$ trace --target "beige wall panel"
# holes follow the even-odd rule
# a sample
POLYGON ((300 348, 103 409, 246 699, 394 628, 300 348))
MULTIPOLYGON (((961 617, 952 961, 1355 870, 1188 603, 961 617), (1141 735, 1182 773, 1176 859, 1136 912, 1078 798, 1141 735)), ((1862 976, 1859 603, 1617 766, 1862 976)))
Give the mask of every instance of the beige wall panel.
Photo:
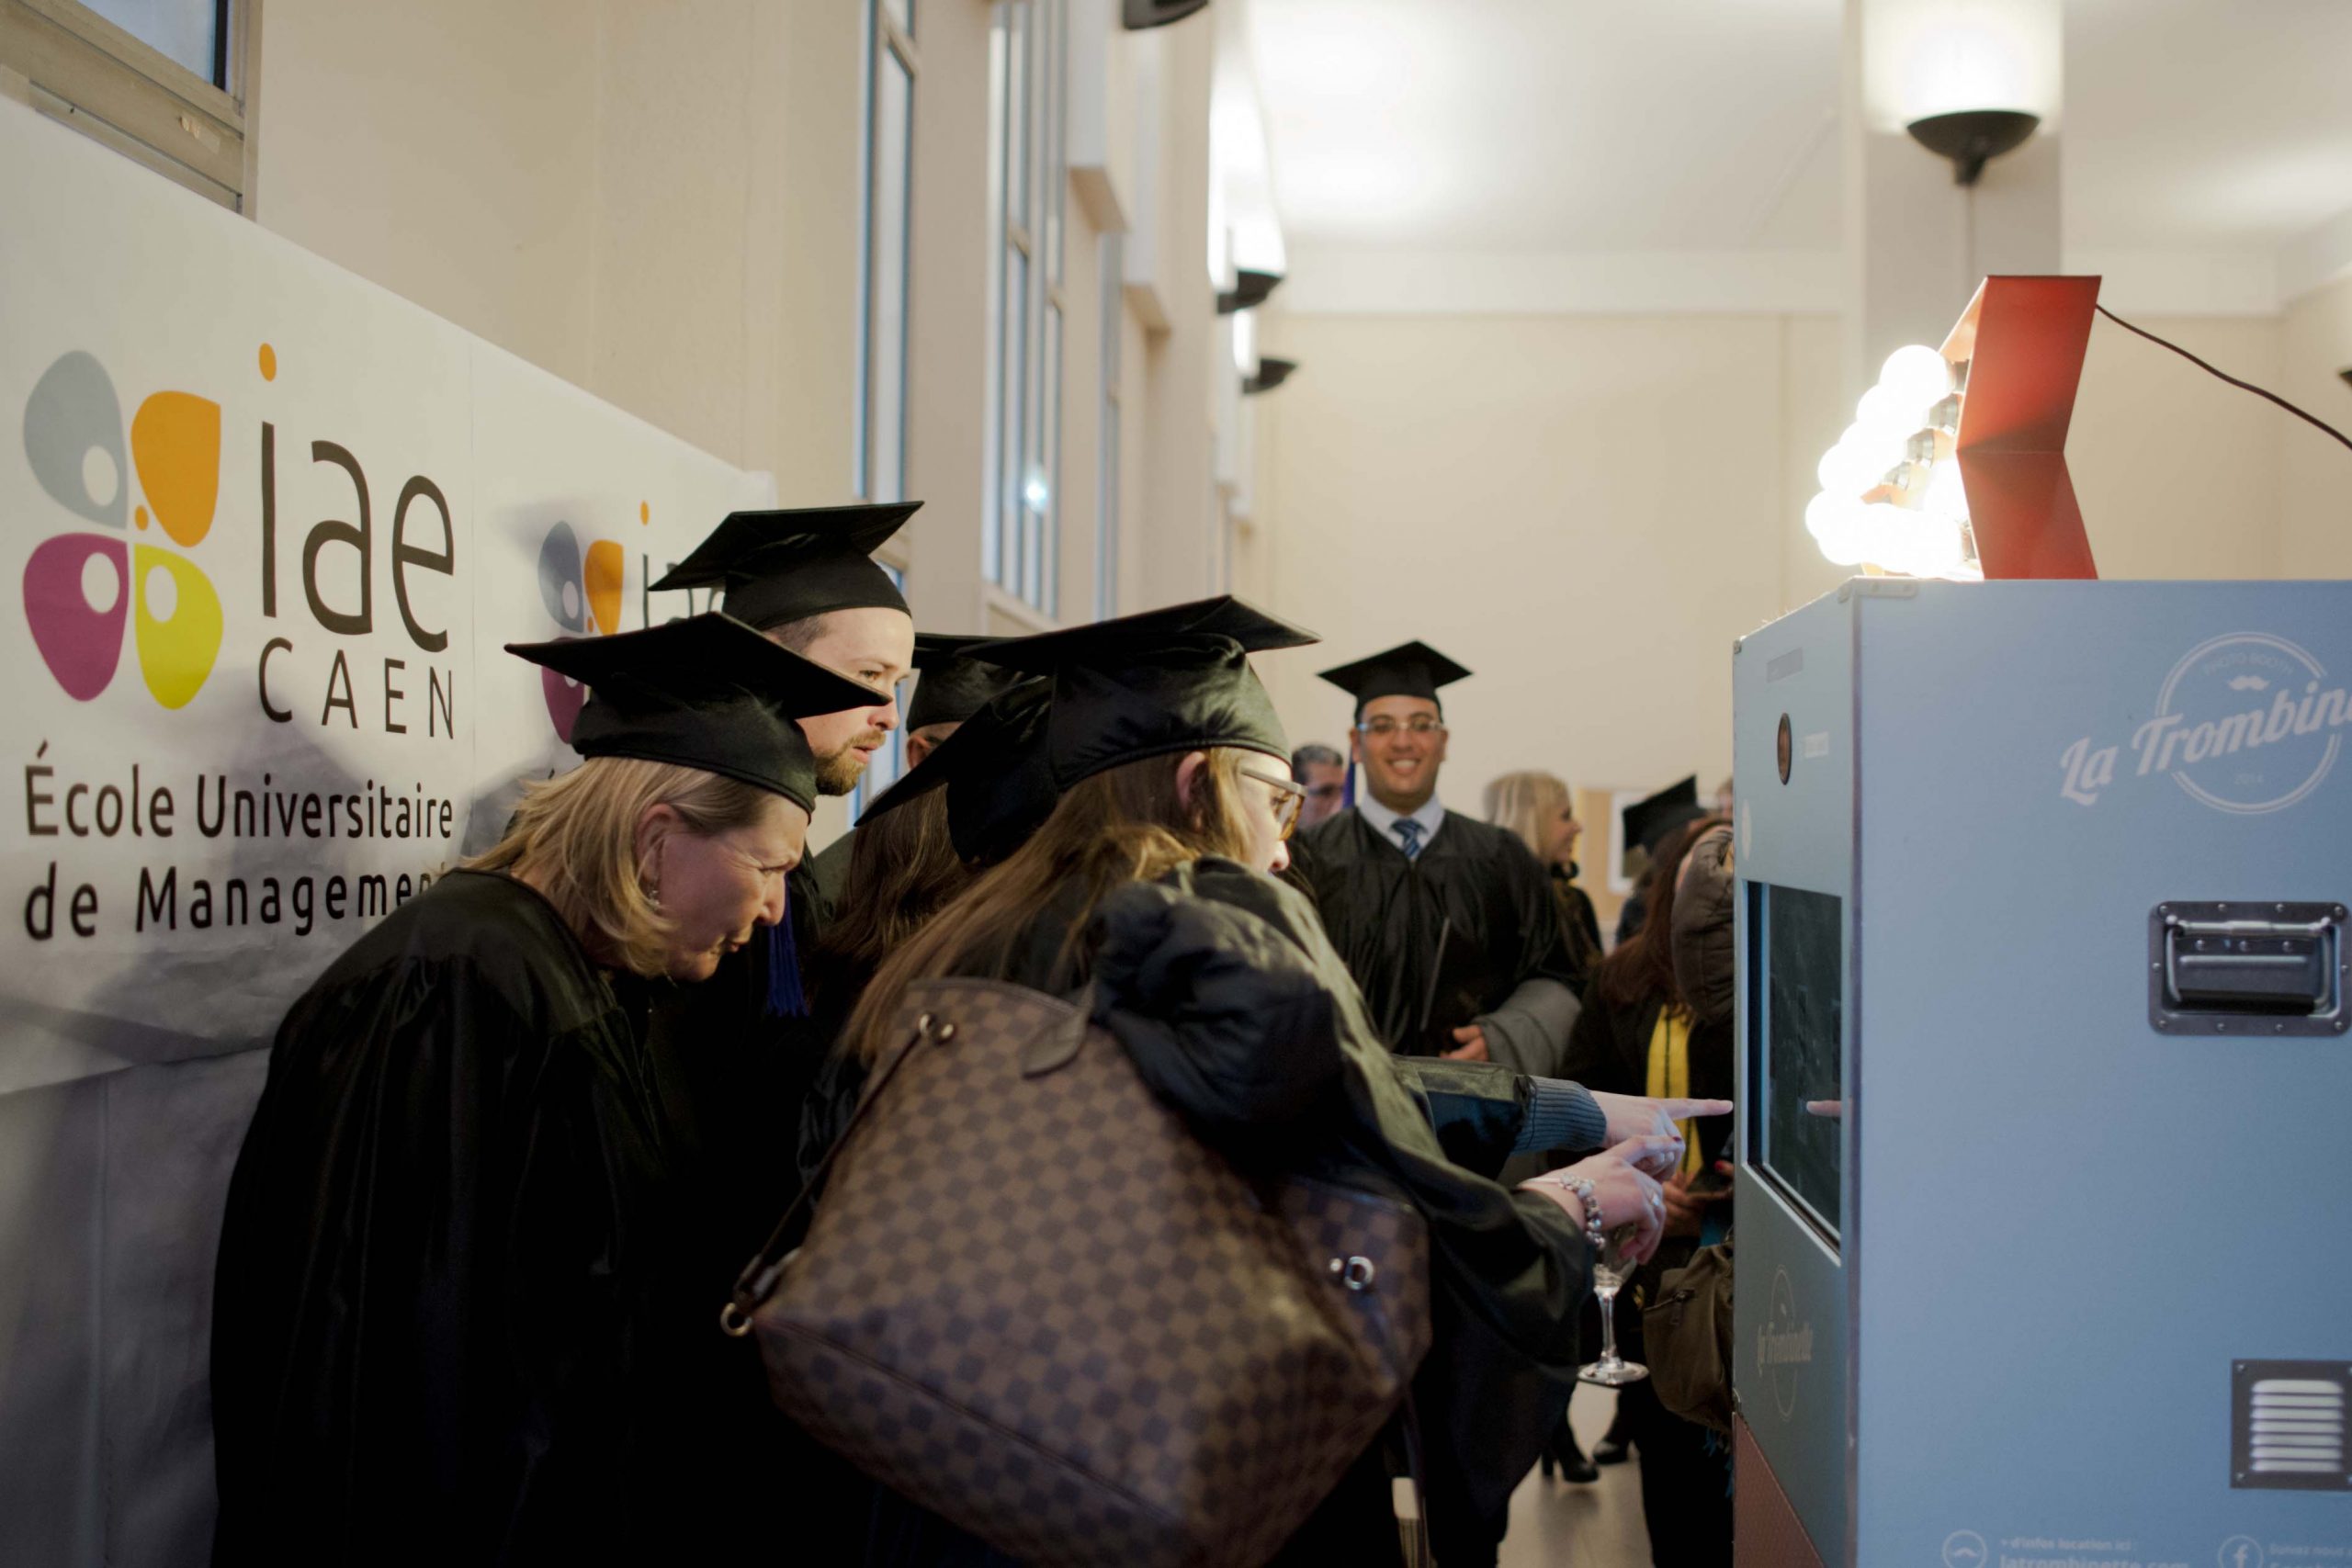
POLYGON ((1065 225, 1061 387, 1058 472, 1054 479, 1059 536, 1057 619, 1066 625, 1095 619, 1101 426, 1102 318, 1101 287, 1102 243, 1073 191, 1069 193, 1065 225))
MULTIPOLYGON (((2283 575, 2299 578, 2352 578, 2352 452, 2290 416, 2268 410, 2280 422, 2280 563, 2283 575)), ((2352 390, 2337 373, 2352 366, 2352 275, 2294 300, 2282 317, 2279 392, 2340 430, 2352 431, 2352 390)))
POLYGON ((920 626, 949 633, 982 631, 981 516, 988 367, 989 7, 973 0, 927 0, 919 17, 922 73, 916 88, 913 172, 915 220, 910 266, 909 494, 926 502, 907 530, 913 556, 909 589, 920 626))
POLYGON ((1474 807, 1485 780, 1510 768, 1544 767, 1577 781, 1628 786, 1698 772, 1709 784, 1728 771, 1730 642, 1782 609, 1784 454, 1781 325, 1777 317, 1307 318, 1283 322, 1282 344, 1305 367, 1279 392, 1280 416, 1264 433, 1273 443, 1275 607, 1325 635, 1325 647, 1268 663, 1294 740, 1339 739, 1350 716, 1344 697, 1311 677, 1313 669, 1419 636, 1481 671, 1446 705, 1454 737, 1444 795, 1456 807, 1474 807))
POLYGON ((562 0, 405 0, 398 6, 277 0, 262 10, 267 75, 266 112, 255 136, 257 212, 264 226, 570 380, 590 379, 596 251, 600 7, 562 0))
MULTIPOLYGON (((848 498, 853 482, 861 199, 858 140, 863 109, 861 6, 827 0, 754 1, 753 58, 762 65, 752 83, 748 157, 751 227, 746 242, 746 341, 760 351, 747 368, 746 440, 756 465, 775 472, 782 505, 820 504, 848 498)), ((917 82, 916 115, 923 113, 923 81, 917 82)), ((922 243, 919 213, 913 243, 922 243)))
POLYGON ((1835 444, 1855 412, 1844 392, 1844 336, 1839 319, 1825 316, 1786 316, 1781 321, 1781 605, 1784 610, 1797 607, 1832 591, 1850 575, 1851 570, 1827 561, 1804 526, 1804 509, 1819 489, 1816 468, 1823 454, 1835 444))
POLYGON ((1145 552, 1142 542, 1148 525, 1147 453, 1148 432, 1148 380, 1150 336, 1129 302, 1123 302, 1119 320, 1124 337, 1121 363, 1121 464, 1120 536, 1115 613, 1125 614, 1145 607, 1145 552))
POLYGON ((1129 608, 1139 609, 1197 598, 1221 589, 1215 514, 1212 366, 1220 352, 1213 288, 1207 273, 1208 135, 1214 29, 1195 23, 1159 29, 1158 164, 1151 187, 1158 204, 1157 222, 1145 231, 1158 252, 1151 273, 1169 319, 1169 330, 1151 336, 1145 369, 1148 390, 1147 447, 1139 456, 1145 480, 1140 599, 1129 608))
POLYGON ((750 97, 774 82, 751 57, 754 32, 752 0, 681 0, 660 6, 607 6, 598 146, 605 202, 597 252, 597 352, 590 389, 707 451, 752 468, 743 431, 744 393, 753 347, 744 342, 747 231, 750 220, 750 97))
MULTIPOLYGON (((2066 451, 2099 574, 2108 579, 2241 579, 2278 575, 2279 446, 2286 416, 2273 407, 2200 371, 2185 360, 2101 319, 2094 326, 2066 451)), ((2269 387, 2278 380, 2278 323, 2271 318, 2150 318, 2137 322, 2244 378, 2269 387)))

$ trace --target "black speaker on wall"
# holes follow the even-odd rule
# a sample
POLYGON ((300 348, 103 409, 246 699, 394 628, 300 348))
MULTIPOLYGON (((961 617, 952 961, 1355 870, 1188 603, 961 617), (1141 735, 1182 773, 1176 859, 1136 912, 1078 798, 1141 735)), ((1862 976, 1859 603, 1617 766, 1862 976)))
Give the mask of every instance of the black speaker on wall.
POLYGON ((1261 355, 1257 373, 1244 378, 1242 384, 1243 395, 1254 395, 1271 390, 1282 385, 1299 367, 1298 361, 1261 355))
POLYGON ((1126 30, 1141 30, 1158 27, 1180 20, 1205 8, 1210 0, 1123 0, 1123 25, 1126 30))

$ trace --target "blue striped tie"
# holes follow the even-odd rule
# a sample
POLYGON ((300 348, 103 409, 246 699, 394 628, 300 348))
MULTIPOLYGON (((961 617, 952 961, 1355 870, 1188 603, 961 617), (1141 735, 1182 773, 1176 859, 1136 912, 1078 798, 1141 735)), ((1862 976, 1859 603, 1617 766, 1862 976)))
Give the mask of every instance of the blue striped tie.
POLYGON ((1420 838, 1423 831, 1423 825, 1413 818, 1400 818, 1394 825, 1394 830, 1401 840, 1403 851, 1408 860, 1416 859, 1421 848, 1420 838))

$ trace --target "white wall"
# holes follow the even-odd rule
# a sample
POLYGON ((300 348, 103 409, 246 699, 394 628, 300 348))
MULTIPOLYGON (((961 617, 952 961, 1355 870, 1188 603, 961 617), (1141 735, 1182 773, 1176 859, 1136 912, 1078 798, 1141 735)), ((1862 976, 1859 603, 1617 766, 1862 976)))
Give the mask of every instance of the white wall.
MULTIPOLYGON (((278 0, 265 8, 254 215, 263 224, 732 463, 775 474, 782 505, 823 504, 851 494, 859 254, 862 0, 408 0, 397 6, 278 0)), ((1127 35, 1112 19, 1115 0, 1068 0, 1090 14, 1069 63, 1106 150, 1066 205, 1059 619, 1090 619, 1095 609, 1102 234, 1127 224, 1128 272, 1152 286, 1125 310, 1121 610, 1211 592, 1214 382, 1223 354, 1206 263, 1213 19, 1127 35)), ((922 624, 932 630, 1020 633, 1050 622, 982 582, 980 554, 990 306, 988 286, 990 8, 979 0, 931 0, 918 18, 910 284, 909 492, 928 504, 893 547, 922 624)), ((829 804, 816 828, 820 841, 839 829, 842 814, 829 804)))
MULTIPOLYGON (((396 7, 279 0, 266 7, 255 214, 262 223, 729 461, 775 473, 785 505, 843 500, 851 487, 858 253, 861 22, 860 0, 409 0, 396 7)), ((1162 330, 1127 315, 1122 608, 1206 592, 1212 429, 1204 417, 1217 333, 1205 261, 1209 197, 1208 97, 1216 38, 1211 18, 1130 35, 1110 21, 1115 0, 1068 0, 1094 12, 1069 62, 1110 150, 1095 185, 1111 205, 1097 218, 1074 190, 1067 206, 1060 618, 1093 614, 1101 231, 1129 223, 1129 273, 1153 279, 1162 330), (1155 92, 1138 90, 1136 60, 1148 51, 1155 92)), ((1027 629, 1037 617, 985 589, 978 567, 988 345, 989 7, 979 0, 937 0, 922 8, 917 37, 910 316, 910 488, 929 504, 902 539, 919 615, 938 630, 1027 629)))
POLYGON ((1279 353, 1304 367, 1283 389, 1257 400, 1268 459, 1269 588, 1277 605, 1327 637, 1327 646, 1272 660, 1276 695, 1297 739, 1339 739, 1349 717, 1347 701, 1311 671, 1419 637, 1480 672, 1447 695, 1453 746, 1445 795, 1474 810, 1478 785, 1501 770, 1545 766, 1582 787, 1663 783, 1695 770, 1710 784, 1729 771, 1729 660, 1732 638, 1831 587, 1839 578, 1789 530, 1790 499, 1811 494, 1813 460, 1838 432, 1836 321, 1826 318, 1562 315, 1536 317, 1292 317, 1279 323, 1279 353))
MULTIPOLYGON (((2188 361, 2101 318, 2094 325, 2066 450, 2099 573, 2105 578, 2229 579, 2281 575, 2279 460, 2284 426, 2297 423, 2271 405, 2208 375, 2188 361)), ((2171 340, 2237 377, 2276 389, 2279 381, 2280 328, 2277 318, 2133 318, 2135 323, 2171 340)))
MULTIPOLYGON (((2283 573, 2296 577, 2352 577, 2352 452, 2301 422, 2280 414, 2280 552, 2283 573)), ((2352 433, 2352 390, 2337 373, 2352 367, 2352 274, 2292 301, 2282 318, 2278 391, 2339 429, 2352 433)))
MULTIPOLYGON (((1285 387, 1260 399, 1260 580, 1275 605, 1326 636, 1326 646, 1271 660, 1274 690, 1296 739, 1341 737, 1348 705, 1311 671, 1416 637, 1480 671, 1448 699, 1455 739, 1445 795, 1473 808, 1485 780, 1510 768, 1547 767, 1581 787, 1657 785, 1695 771, 1707 785, 1729 772, 1729 649, 1732 638, 1833 587, 1845 573, 1821 559, 1801 525, 1817 459, 1847 421, 1837 319, 1812 315, 1297 315, 1277 319, 1270 349, 1304 364, 1285 387)), ((2094 331, 2069 444, 2070 463, 2102 576, 2181 578, 2313 575, 2352 570, 2352 531, 2344 527, 2352 452, 2104 321, 2094 331)), ((2333 367, 2352 362, 2352 285, 2341 285, 2284 318, 2152 319, 2143 323, 2240 375, 2324 409, 2346 400, 2333 367)))
POLYGON ((322 0, 283 0, 264 9, 264 84, 256 103, 254 215, 263 225, 578 384, 590 372, 599 206, 597 106, 601 48, 600 8, 565 0, 410 0, 400 6, 344 6, 322 0))

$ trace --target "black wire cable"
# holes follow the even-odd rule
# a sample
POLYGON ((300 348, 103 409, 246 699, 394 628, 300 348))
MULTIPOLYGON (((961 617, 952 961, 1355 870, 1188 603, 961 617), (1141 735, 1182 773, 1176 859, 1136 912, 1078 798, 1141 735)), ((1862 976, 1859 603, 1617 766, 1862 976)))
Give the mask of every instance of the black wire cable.
POLYGON ((2099 314, 2129 331, 2179 355, 2211 374, 2233 386, 2265 399, 2320 429, 2348 448, 2352 448, 2352 437, 2273 392, 2227 374, 2188 350, 2121 318, 2103 305, 2095 306, 2099 314))

